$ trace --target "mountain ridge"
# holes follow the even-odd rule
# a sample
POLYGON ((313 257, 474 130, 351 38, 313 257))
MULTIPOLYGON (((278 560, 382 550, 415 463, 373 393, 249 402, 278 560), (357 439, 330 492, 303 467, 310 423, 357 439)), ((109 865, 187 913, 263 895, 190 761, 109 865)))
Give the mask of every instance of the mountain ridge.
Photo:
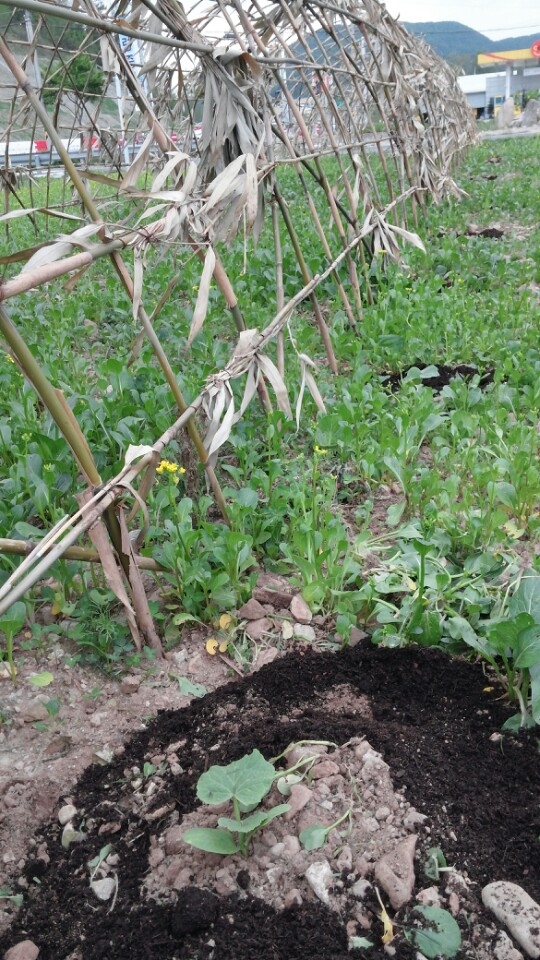
POLYGON ((468 73, 476 70, 476 57, 478 53, 483 53, 526 48, 530 47, 534 41, 540 38, 540 32, 516 37, 509 37, 494 41, 485 35, 457 21, 433 21, 415 22, 403 21, 403 26, 411 33, 422 38, 441 56, 453 65, 468 69, 468 73))

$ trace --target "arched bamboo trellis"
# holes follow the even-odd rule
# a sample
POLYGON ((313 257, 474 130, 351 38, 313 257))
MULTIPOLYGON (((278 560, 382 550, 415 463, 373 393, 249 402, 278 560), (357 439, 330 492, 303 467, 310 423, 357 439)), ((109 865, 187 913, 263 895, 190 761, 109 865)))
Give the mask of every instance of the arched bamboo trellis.
MULTIPOLYGON (((139 559, 129 537, 126 495, 143 511, 159 456, 171 440, 186 429, 225 520, 228 511, 214 471, 216 455, 257 391, 264 406, 273 402, 290 414, 286 384, 284 331, 295 307, 308 296, 331 371, 338 369, 318 290, 331 279, 353 334, 370 299, 369 265, 379 250, 396 259, 402 243, 422 244, 416 231, 424 204, 459 191, 452 178, 453 168, 476 134, 472 117, 449 66, 396 22, 376 0, 219 1, 186 9, 176 0, 121 0, 106 11, 91 0, 52 3, 35 0, 1 0, 0 87, 6 119, 1 137, 0 168, 4 198, 4 229, 23 210, 18 178, 37 166, 51 184, 60 164, 65 173, 63 201, 46 205, 47 222, 67 211, 75 193, 84 224, 2 261, 27 260, 20 273, 12 268, 0 291, 0 338, 33 386, 73 452, 85 485, 79 511, 46 535, 36 548, 4 539, 0 550, 30 553, 0 590, 0 612, 21 596, 63 554, 92 557, 74 544, 89 532, 109 582, 125 606, 136 643, 160 647, 142 588, 139 559), (105 256, 111 260, 141 329, 130 358, 135 363, 144 338, 149 339, 178 409, 178 419, 154 444, 128 450, 123 471, 103 484, 90 449, 65 397, 47 378, 17 330, 17 295, 69 274, 74 297, 77 276, 105 256), (209 378, 196 398, 184 398, 153 319, 145 308, 144 277, 148 251, 161 246, 174 249, 178 264, 196 254, 203 266, 187 341, 189 345, 206 319, 210 282, 216 285, 238 331, 238 343, 227 365, 209 378), (276 311, 259 330, 235 292, 235 279, 223 267, 221 248, 239 233, 258 235, 268 215, 272 224, 275 248, 276 311), (309 211, 320 259, 317 273, 312 271, 281 186, 279 170, 293 170, 309 211), (298 265, 302 282, 293 297, 285 298, 283 276, 283 234, 298 265), (240 409, 235 409, 231 382, 242 377, 245 385, 240 409), (207 418, 206 436, 201 437, 193 415, 199 409, 207 418), (276 363, 266 352, 277 341, 276 363)), ((308 357, 300 355, 304 381, 319 408, 323 406, 308 357)), ((25 214, 38 221, 32 204, 25 214)), ((163 290, 162 304, 173 290, 163 290)))

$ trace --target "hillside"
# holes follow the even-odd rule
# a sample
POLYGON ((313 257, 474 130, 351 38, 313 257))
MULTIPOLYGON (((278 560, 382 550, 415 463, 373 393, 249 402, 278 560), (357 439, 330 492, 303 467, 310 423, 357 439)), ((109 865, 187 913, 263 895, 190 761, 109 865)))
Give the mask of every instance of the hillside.
POLYGON ((451 64, 463 68, 468 74, 476 71, 476 57, 479 52, 516 49, 530 47, 534 40, 538 39, 538 33, 493 41, 483 34, 459 22, 453 21, 444 21, 434 22, 404 22, 404 26, 412 33, 423 38, 432 48, 451 64))

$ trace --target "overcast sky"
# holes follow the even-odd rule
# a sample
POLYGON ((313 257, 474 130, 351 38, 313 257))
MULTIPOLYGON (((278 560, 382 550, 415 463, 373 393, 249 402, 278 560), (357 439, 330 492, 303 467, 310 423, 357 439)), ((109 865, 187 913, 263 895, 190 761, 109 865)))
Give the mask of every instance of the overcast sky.
POLYGON ((514 0, 510 2, 506 0, 443 0, 396 0, 385 0, 387 9, 392 16, 411 22, 436 21, 458 21, 496 40, 508 37, 537 33, 540 39, 540 0, 514 0))

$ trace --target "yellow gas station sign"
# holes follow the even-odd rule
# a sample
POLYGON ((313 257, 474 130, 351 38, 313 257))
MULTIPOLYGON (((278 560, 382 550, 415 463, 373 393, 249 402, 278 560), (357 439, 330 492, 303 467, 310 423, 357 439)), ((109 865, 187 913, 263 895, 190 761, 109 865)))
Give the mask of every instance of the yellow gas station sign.
POLYGON ((496 63, 511 63, 519 61, 540 59, 540 39, 537 39, 529 48, 506 51, 496 51, 478 54, 477 61, 477 66, 487 66, 496 63))

